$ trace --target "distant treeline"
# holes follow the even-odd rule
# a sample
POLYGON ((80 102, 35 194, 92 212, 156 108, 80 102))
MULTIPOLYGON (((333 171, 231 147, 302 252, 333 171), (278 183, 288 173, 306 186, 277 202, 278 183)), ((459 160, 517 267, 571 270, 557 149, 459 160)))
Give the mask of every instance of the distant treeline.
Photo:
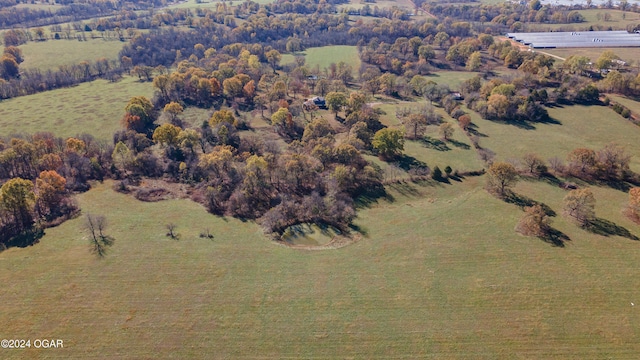
MULTIPOLYGON (((138 1, 134 0, 113 2, 93 1, 84 2, 66 1, 58 1, 61 6, 54 9, 20 8, 9 5, 11 1, 4 0, 0 2, 0 28, 10 28, 18 25, 22 27, 28 27, 41 26, 83 20, 95 17, 110 15, 122 10, 139 10, 162 6, 166 5, 166 1, 162 0, 148 1, 138 1)), ((16 5, 15 0, 12 5, 16 5)))

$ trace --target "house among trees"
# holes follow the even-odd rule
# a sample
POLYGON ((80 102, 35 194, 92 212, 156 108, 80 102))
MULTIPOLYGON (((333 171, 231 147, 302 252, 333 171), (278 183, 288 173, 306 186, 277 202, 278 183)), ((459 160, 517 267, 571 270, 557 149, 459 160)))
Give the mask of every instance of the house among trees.
POLYGON ((312 104, 313 105, 314 105, 321 109, 327 109, 325 98, 317 96, 307 100, 303 104, 305 108, 310 108, 312 104))

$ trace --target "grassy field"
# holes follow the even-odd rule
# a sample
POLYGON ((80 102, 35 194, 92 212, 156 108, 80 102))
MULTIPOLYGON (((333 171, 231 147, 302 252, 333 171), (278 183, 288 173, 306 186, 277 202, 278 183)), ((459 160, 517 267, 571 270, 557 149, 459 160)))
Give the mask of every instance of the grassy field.
POLYGON ((54 90, 47 92, 0 101, 0 135, 9 135, 17 133, 33 133, 43 131, 48 131, 62 137, 73 136, 83 133, 88 133, 100 139, 111 139, 113 132, 120 129, 120 120, 124 113, 124 108, 131 97, 140 95, 151 97, 153 93, 153 89, 150 83, 141 83, 131 77, 127 77, 119 82, 113 83, 103 80, 98 80, 88 83, 84 83, 75 87, 54 90))
MULTIPOLYGON (((600 148, 609 143, 613 142, 625 147, 630 154, 640 154, 640 144, 637 140, 640 135, 640 128, 623 118, 608 107, 600 106, 566 106, 566 107, 548 109, 550 115, 557 123, 535 124, 535 130, 526 129, 482 119, 476 113, 471 113, 473 123, 478 126, 478 131, 482 134, 480 138, 480 144, 496 152, 499 159, 517 158, 529 152, 534 152, 546 159, 556 156, 564 160, 567 154, 574 149, 579 147, 600 148)), ((632 158, 631 166, 634 171, 640 171, 640 158, 636 157, 632 158)))
POLYGON ((640 102, 621 96, 613 94, 607 94, 608 97, 626 107, 630 109, 633 113, 638 114, 640 114, 640 102))
POLYGON ((609 9, 589 9, 585 10, 578 10, 578 12, 584 16, 586 22, 567 24, 532 24, 527 26, 527 31, 532 31, 561 30, 565 31, 582 30, 586 30, 593 26, 600 26, 606 29, 610 28, 614 30, 626 30, 628 25, 636 25, 640 19, 640 14, 631 12, 624 12, 619 10, 609 9), (609 14, 611 20, 605 21, 605 14, 609 14))
MULTIPOLYGON (((428 126, 425 132, 423 140, 417 141, 406 141, 405 146, 405 154, 425 163, 432 168, 438 165, 441 170, 448 166, 455 170, 465 171, 482 169, 484 165, 477 156, 468 137, 461 131, 456 122, 452 119, 440 108, 435 108, 436 112, 440 114, 444 119, 454 125, 454 134, 451 141, 443 142, 439 133, 439 125, 428 126)), ((417 102, 400 102, 396 101, 388 103, 376 104, 375 107, 381 109, 385 112, 380 119, 383 124, 390 127, 400 127, 402 125, 395 114, 398 107, 415 107, 425 103, 424 99, 417 102)), ((442 79, 447 79, 449 85, 455 84, 460 79, 456 73, 449 76, 443 76, 442 79)))
POLYGON ((477 73, 472 72, 458 71, 443 71, 441 72, 435 72, 430 75, 426 76, 427 79, 435 82, 438 84, 448 85, 451 90, 455 90, 459 87, 462 82, 466 80, 474 77, 477 73))
MULTIPOLYGON (((410 0, 380 0, 373 3, 369 3, 369 6, 373 9, 374 6, 380 8, 380 9, 387 8, 397 7, 401 9, 409 10, 413 10, 415 7, 410 0)), ((347 4, 342 4, 337 6, 338 9, 348 8, 359 9, 368 4, 363 1, 353 0, 347 4)))
POLYGON ((566 58, 572 55, 581 56, 585 56, 589 58, 594 62, 598 59, 603 52, 608 50, 612 51, 622 59, 629 63, 633 62, 634 67, 638 65, 637 60, 640 56, 640 47, 636 48, 629 47, 625 48, 616 47, 618 48, 566 48, 546 49, 540 50, 543 52, 566 58))
MULTIPOLYGON (((336 46, 330 46, 313 48, 309 48, 299 54, 305 56, 306 61, 305 65, 311 69, 317 66, 322 70, 329 67, 330 63, 338 63, 342 61, 352 66, 355 73, 360 68, 360 59, 356 46, 346 46, 338 45, 336 46)), ((291 54, 284 54, 282 57, 281 64, 285 64, 294 62, 294 56, 291 54)))
MULTIPOLYGON (((389 188, 391 201, 382 200, 361 210, 356 223, 365 235, 358 243, 336 251, 301 251, 275 245, 262 236, 257 225, 209 215, 200 206, 187 200, 172 200, 160 203, 143 203, 112 191, 107 183, 77 197, 85 213, 106 214, 116 243, 103 261, 89 254, 81 217, 49 230, 40 243, 26 249, 11 249, 0 254, 3 306, 0 310, 5 337, 64 339, 64 350, 4 350, 3 358, 87 359, 92 357, 113 358, 355 358, 378 359, 401 358, 577 358, 632 358, 640 349, 637 339, 640 315, 631 304, 640 301, 636 264, 640 259, 637 242, 615 236, 606 238, 587 233, 558 217, 553 225, 572 239, 563 250, 536 239, 521 237, 512 231, 520 213, 517 207, 495 199, 482 190, 482 176, 451 185, 398 184, 389 188), (178 224, 179 242, 166 238, 164 225, 170 221, 178 224), (216 236, 211 240, 197 237, 207 227, 216 236)), ((546 184, 523 182, 515 191, 547 203, 557 212, 564 191, 546 184)), ((625 193, 598 189, 597 198, 609 197, 610 203, 598 203, 598 215, 631 229, 617 210, 625 200, 625 193)))
POLYGON ((68 65, 77 64, 83 61, 94 61, 100 58, 117 59, 119 51, 121 50, 125 43, 118 41, 108 41, 101 39, 89 39, 88 41, 66 40, 51 40, 43 42, 29 42, 20 46, 25 60, 20 67, 25 69, 34 68, 45 70, 51 69, 55 70, 61 65, 68 65))

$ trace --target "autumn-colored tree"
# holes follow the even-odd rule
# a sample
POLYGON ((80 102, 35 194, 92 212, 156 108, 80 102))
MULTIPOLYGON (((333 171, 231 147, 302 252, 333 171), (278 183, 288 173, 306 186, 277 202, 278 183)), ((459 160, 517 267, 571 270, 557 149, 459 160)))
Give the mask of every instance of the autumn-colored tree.
POLYGON ((54 154, 48 153, 50 154, 45 154, 40 158, 39 163, 39 169, 44 170, 58 170, 63 164, 63 162, 61 158, 58 154, 54 154))
POLYGON ((183 113, 184 109, 179 103, 175 102, 171 102, 167 104, 166 104, 163 110, 164 112, 165 113, 169 115, 171 122, 175 122, 179 115, 183 113))
POLYGON ((460 127, 463 131, 467 131, 469 127, 471 124, 471 119, 469 115, 467 114, 463 114, 465 115, 461 115, 458 119, 458 123, 460 127))
POLYGON ((288 127, 292 120, 292 115, 287 108, 281 107, 276 112, 272 114, 271 119, 271 124, 277 128, 282 129, 288 127))
POLYGON ((67 139, 65 143, 67 151, 72 151, 81 154, 85 153, 86 149, 86 143, 82 140, 75 138, 72 137, 67 139))
POLYGON ((231 146, 226 145, 222 146, 218 146, 209 153, 201 155, 199 161, 198 166, 207 171, 214 171, 218 176, 221 172, 225 171, 225 172, 229 170, 234 154, 234 150, 231 146))
POLYGON ((33 213, 35 201, 34 184, 28 180, 20 178, 12 178, 2 185, 0 189, 0 207, 10 213, 13 217, 13 221, 16 232, 20 232, 31 227, 34 222, 33 213))
POLYGON ((593 192, 588 188, 571 190, 564 198, 564 203, 563 214, 573 218, 580 226, 587 226, 591 221, 595 219, 595 207, 596 201, 593 192))
POLYGON ((9 55, 5 55, 0 58, 0 77, 6 80, 18 77, 19 73, 19 66, 17 62, 13 57, 9 55))
POLYGON ((569 169, 573 175, 580 176, 584 176, 592 174, 595 170, 595 167, 597 163, 596 158, 596 154, 594 150, 586 148, 577 148, 572 151, 568 154, 567 159, 569 163, 569 169))
POLYGON ((42 171, 36 181, 35 187, 36 203, 36 207, 40 215, 44 217, 51 213, 55 213, 60 202, 64 195, 66 182, 66 179, 60 175, 56 171, 50 170, 52 171, 42 171))
POLYGON ((375 133, 372 140, 373 148, 383 157, 388 159, 393 158, 401 154, 404 149, 404 142, 403 131, 397 129, 385 128, 375 133))
POLYGON ((454 132, 454 127, 448 122, 443 122, 439 127, 439 131, 442 138, 446 141, 450 139, 454 132))
POLYGON ((243 95, 247 101, 252 102, 254 97, 256 96, 256 90, 255 81, 251 79, 243 88, 243 95))
POLYGON ((15 46, 8 46, 4 48, 3 54, 11 56, 18 64, 22 63, 24 60, 23 55, 21 49, 15 46))
POLYGON ((130 99, 130 100, 125 108, 125 116, 123 119, 123 124, 128 129, 141 133, 145 132, 152 127, 155 120, 155 114, 153 105, 149 99, 143 96, 137 96, 130 99))
POLYGON ((512 164, 504 162, 495 162, 490 166, 488 171, 487 186, 488 190, 497 194, 502 197, 506 195, 511 187, 518 181, 518 174, 515 168, 512 164))
POLYGON ((525 211, 518 224, 516 230, 526 236, 531 236, 544 237, 549 233, 551 221, 541 205, 535 205, 530 207, 525 207, 525 211))
POLYGON ((212 79, 209 79, 211 92, 211 96, 216 97, 220 96, 222 93, 222 87, 218 79, 214 78, 210 78, 212 79))
POLYGON ((152 137, 155 142, 164 146, 173 146, 177 145, 178 137, 181 131, 182 130, 178 127, 169 123, 165 123, 155 129, 152 137))
POLYGON ((637 223, 640 223, 640 187, 634 187, 629 190, 629 197, 627 209, 625 210, 625 214, 632 220, 637 223))
POLYGON ((242 96, 243 92, 243 84, 238 78, 234 77, 232 78, 228 78, 223 81, 223 93, 226 98, 230 100, 242 96))
POLYGON ((228 110, 219 110, 215 112, 214 112, 212 116, 209 121, 210 126, 213 127, 217 126, 219 124, 226 123, 235 126, 237 126, 237 121, 232 112, 228 110))

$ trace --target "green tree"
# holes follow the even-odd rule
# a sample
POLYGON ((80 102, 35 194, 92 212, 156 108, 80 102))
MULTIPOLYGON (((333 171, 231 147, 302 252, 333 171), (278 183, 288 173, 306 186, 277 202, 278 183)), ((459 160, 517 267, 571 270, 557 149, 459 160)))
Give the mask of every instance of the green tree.
POLYGON ((611 68, 612 65, 614 60, 618 60, 620 58, 614 52, 610 50, 605 50, 598 59, 595 64, 596 68, 601 69, 599 70, 607 69, 611 68))
POLYGON ((345 94, 341 92, 331 92, 327 94, 326 99, 327 106, 329 110, 333 111, 336 118, 338 113, 348 102, 345 94))
POLYGON ((272 114, 271 119, 272 125, 273 125, 279 128, 283 128, 287 127, 287 123, 292 120, 291 119, 292 115, 291 114, 287 108, 279 108, 276 112, 272 114))
POLYGON ((383 158, 392 158, 401 154, 404 149, 404 142, 403 131, 398 129, 384 128, 375 133, 372 142, 373 147, 383 158))
POLYGON ((466 63, 466 69, 470 71, 477 71, 480 67, 482 64, 482 60, 481 53, 478 51, 474 51, 469 57, 466 63))
POLYGON ((327 120, 321 117, 314 120, 305 126, 304 132, 301 140, 307 142, 313 139, 317 139, 331 134, 334 132, 333 129, 327 120))
POLYGON ((126 144, 120 141, 115 145, 112 155, 113 162, 116 167, 123 171, 127 169, 133 160, 133 155, 131 151, 126 144))

